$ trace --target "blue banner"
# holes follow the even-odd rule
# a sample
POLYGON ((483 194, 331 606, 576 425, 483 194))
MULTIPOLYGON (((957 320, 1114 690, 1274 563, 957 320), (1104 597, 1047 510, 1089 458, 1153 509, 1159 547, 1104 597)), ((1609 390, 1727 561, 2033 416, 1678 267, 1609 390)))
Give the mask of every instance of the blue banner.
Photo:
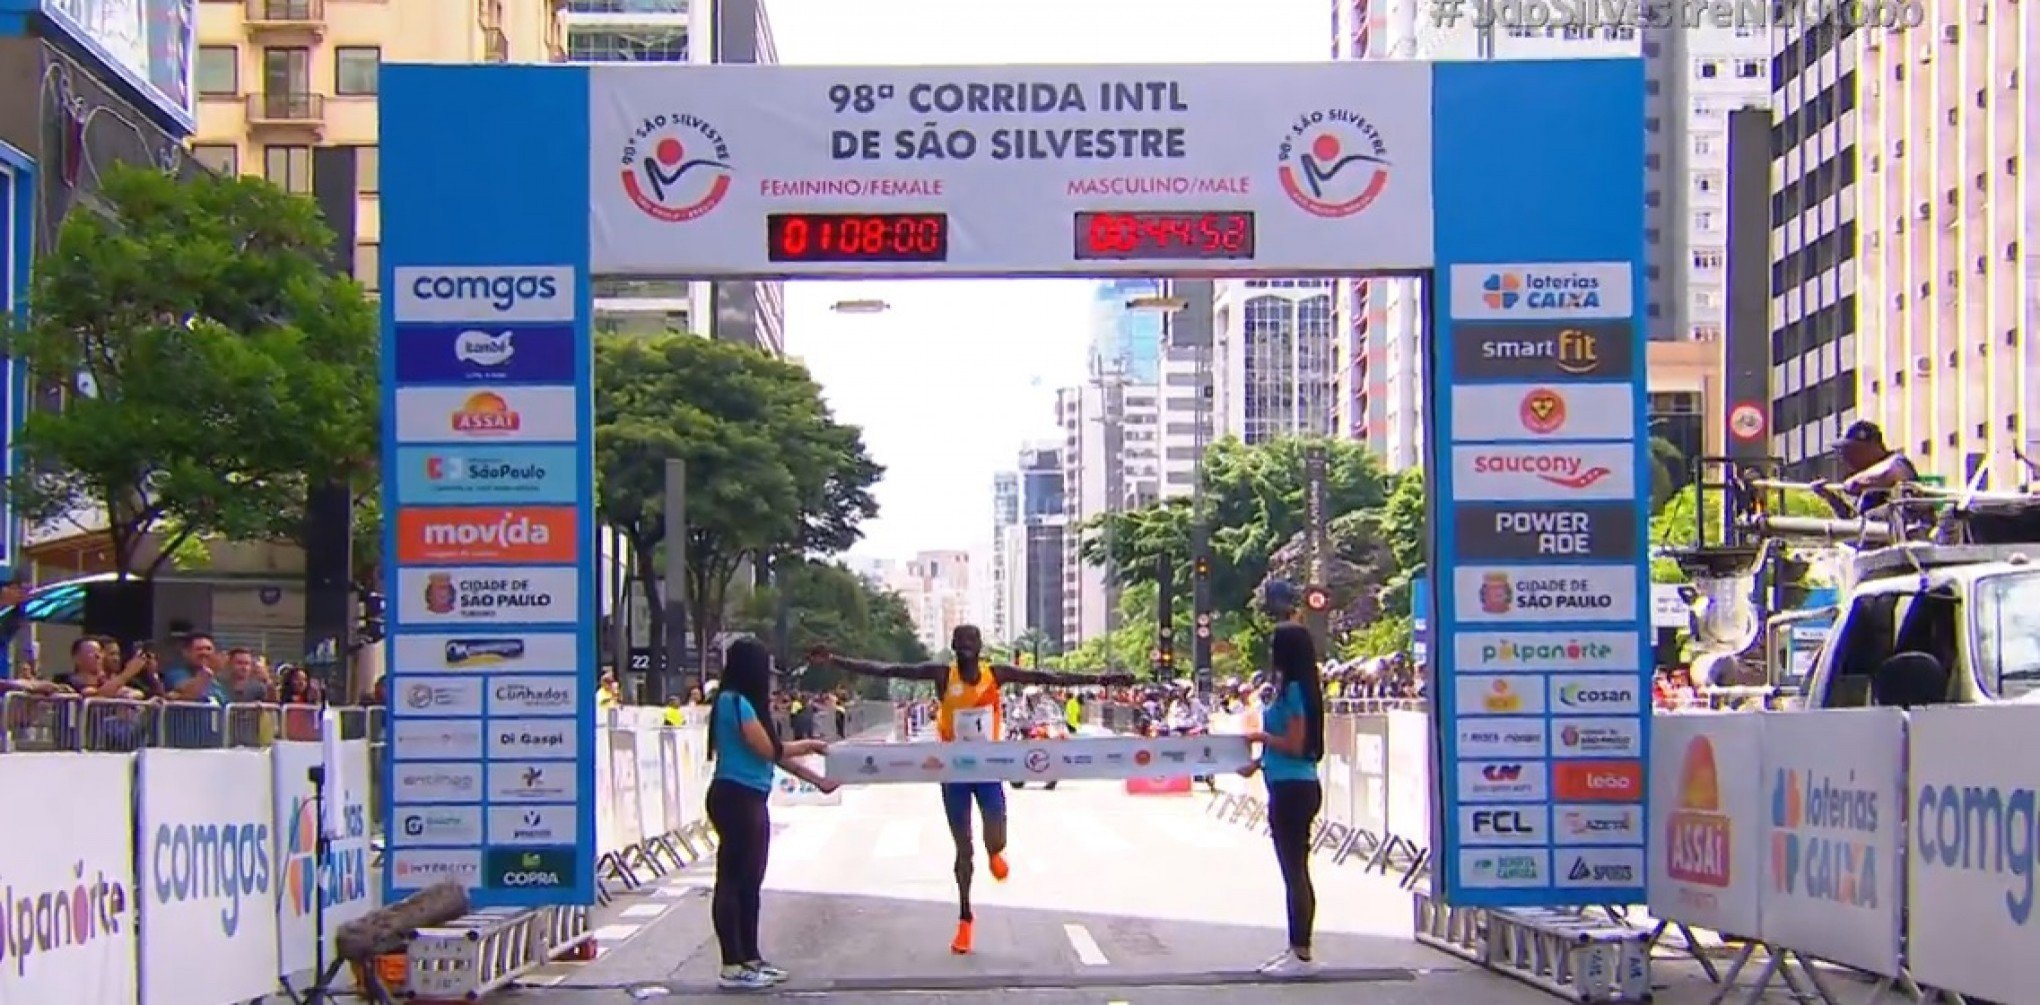
POLYGON ((572 384, 575 372, 577 344, 573 327, 495 324, 473 325, 454 324, 400 325, 396 328, 397 379, 405 384, 457 383, 572 384))
POLYGON ((396 496, 400 505, 429 504, 457 505, 481 502, 565 504, 575 502, 581 473, 575 447, 563 445, 510 446, 402 446, 397 453, 396 496))

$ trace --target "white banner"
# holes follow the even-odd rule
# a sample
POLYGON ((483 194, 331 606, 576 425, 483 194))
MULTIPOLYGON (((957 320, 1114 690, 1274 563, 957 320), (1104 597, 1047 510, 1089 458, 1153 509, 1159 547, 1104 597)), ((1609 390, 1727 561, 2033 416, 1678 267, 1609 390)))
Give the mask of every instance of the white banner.
POLYGON ((928 742, 900 744, 835 744, 827 752, 827 775, 852 784, 885 783, 1114 779, 1236 772, 1250 761, 1249 745, 1244 736, 1079 738, 1041 742, 999 741, 928 742))
POLYGON ((595 745, 594 774, 595 780, 594 807, 596 823, 596 851, 598 856, 614 853, 625 847, 625 838, 617 825, 613 770, 613 756, 608 728, 598 728, 598 738, 595 745))
POLYGON ((1147 274, 1160 262, 1203 261, 1228 274, 1288 274, 1339 260, 1355 271, 1402 271, 1432 266, 1431 69, 1425 62, 1272 65, 912 67, 601 66, 590 70, 591 268, 605 274, 827 275, 1021 276, 1051 273, 1147 274))
POLYGON ((1403 710, 1387 712, 1386 759, 1388 781, 1386 797, 1386 829, 1392 835, 1428 848, 1432 845, 1431 727, 1428 713, 1403 710))
POLYGON ((613 789, 610 796, 610 806, 614 816, 615 836, 621 848, 634 845, 641 839, 642 831, 640 816, 642 804, 637 791, 640 783, 636 750, 636 732, 626 729, 609 730, 608 743, 610 749, 609 776, 613 789))
POLYGON ((219 1005, 256 998, 276 990, 279 971, 277 921, 273 899, 277 885, 273 824, 273 778, 267 751, 149 749, 139 754, 137 885, 141 892, 140 1002, 144 1005, 219 1005))
POLYGON ((313 742, 277 742, 271 749, 275 790, 274 816, 277 868, 277 933, 281 975, 295 975, 311 971, 315 965, 315 895, 322 901, 326 960, 333 959, 332 940, 338 926, 361 917, 376 906, 381 884, 370 881, 368 787, 370 776, 368 741, 348 740, 338 744, 339 769, 337 782, 330 772, 322 797, 328 807, 338 809, 340 826, 319 869, 313 867, 319 824, 309 770, 323 763, 322 744, 313 742))
MULTIPOLYGON (((842 801, 842 791, 827 793, 783 770, 775 769, 775 781, 769 804, 776 806, 839 806, 842 801)), ((807 756, 793 759, 819 774, 826 774, 825 757, 807 756)))
POLYGON ((1651 915, 1746 938, 1759 931, 1764 795, 1763 718, 1759 715, 1714 715, 1656 716, 1652 725, 1649 800, 1648 907, 1651 915))
POLYGON ((683 802, 679 742, 680 729, 662 730, 658 737, 665 816, 665 830, 669 833, 677 833, 687 822, 683 809, 683 802))
POLYGON ((1908 776, 1910 821, 1908 961, 1912 975, 1921 984, 2002 1002, 2029 1002, 2040 983, 2040 955, 2033 951, 2036 930, 2036 881, 2040 881, 2040 796, 2040 767, 2029 753, 2040 730, 2040 705, 2005 705, 1920 708, 1911 714, 1908 776))
POLYGON ((659 726, 635 731, 634 747, 637 766, 640 839, 649 840, 665 833, 664 786, 660 749, 659 726))
POLYGON ((1902 907, 1899 877, 1902 860, 1906 715, 1897 708, 1871 708, 1763 715, 1767 838, 1759 936, 1767 942, 1887 976, 1899 973, 1902 907))
POLYGON ((5 848, 4 900, 0 900, 0 1005, 132 1005, 136 1000, 136 931, 131 757, 125 754, 11 753, 0 755, 0 802, 13 810, 0 815, 0 848, 5 848))

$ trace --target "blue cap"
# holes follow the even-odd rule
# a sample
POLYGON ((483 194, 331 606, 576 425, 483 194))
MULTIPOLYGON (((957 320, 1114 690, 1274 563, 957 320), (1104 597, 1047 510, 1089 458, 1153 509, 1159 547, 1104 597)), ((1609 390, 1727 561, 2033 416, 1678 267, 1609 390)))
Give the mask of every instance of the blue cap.
POLYGON ((1293 612, 1301 605, 1301 590, 1291 582, 1278 579, 1270 579, 1263 584, 1261 591, 1261 604, 1268 613, 1285 615, 1293 612))

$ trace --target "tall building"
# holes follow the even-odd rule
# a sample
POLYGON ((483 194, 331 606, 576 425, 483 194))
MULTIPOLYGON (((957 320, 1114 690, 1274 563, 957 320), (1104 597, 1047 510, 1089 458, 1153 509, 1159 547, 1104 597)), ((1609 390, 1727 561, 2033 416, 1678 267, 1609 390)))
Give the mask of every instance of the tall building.
POLYGON ((1209 280, 1177 280, 1164 283, 1163 297, 1181 302, 1164 310, 1161 376, 1158 388, 1159 466, 1159 494, 1164 498, 1192 495, 1200 468, 1200 458, 1216 436, 1214 373, 1213 282, 1209 280))
POLYGON ((1065 613, 1065 480, 1061 449, 1054 445, 1034 445, 1021 449, 1018 463, 1024 555, 1015 568, 1015 592, 1019 595, 1021 612, 1015 635, 1038 631, 1060 649, 1067 644, 1065 613))
POLYGON ((958 626, 971 622, 971 563, 968 551, 919 551, 894 578, 892 585, 907 607, 918 638, 932 652, 948 649, 952 631, 958 626))
POLYGON ((285 190, 315 198, 351 256, 354 276, 373 292, 380 275, 378 119, 379 68, 382 62, 544 62, 563 53, 561 25, 552 0, 473 0, 469 2, 369 3, 316 0, 251 0, 199 3, 194 86, 197 93, 197 129, 190 142, 193 157, 218 173, 262 176, 285 190))
POLYGON ((2040 16, 2009 0, 1926 0, 1926 25, 1898 34, 1859 32, 1850 40, 1861 47, 1857 221, 1861 257, 1858 288, 1862 330, 1876 337, 1856 341, 1859 412, 1882 425, 1892 445, 1907 452, 1922 471, 1965 481, 1981 469, 1994 489, 2031 480, 2015 452, 2037 455, 2029 418, 2039 406, 2033 372, 2040 359, 2033 347, 2040 293, 2035 284, 2040 250, 2024 239, 2034 226, 2032 102, 2021 79, 2040 28, 2040 16))
POLYGON ((1071 644, 1105 635, 1116 628, 1119 592, 1109 568, 1084 562, 1082 554, 1087 525, 1104 514, 1138 508, 1160 498, 1159 395, 1155 384, 1137 384, 1109 374, 1078 387, 1060 389, 1057 394, 1057 420, 1063 431, 1064 513, 1068 530, 1064 536, 1064 635, 1071 644))
POLYGON ((1859 70, 1867 38, 1851 22, 1829 18, 1820 22, 1783 26, 1773 32, 1768 74, 1772 85, 1771 302, 1771 454, 1786 463, 1789 472, 1799 478, 1825 477, 1831 444, 1858 414, 1858 303, 1878 304, 1877 298, 1863 299, 1860 250, 1881 244, 1873 218, 1859 217, 1859 179, 1862 169, 1859 70))
POLYGON ((1012 585, 1015 577, 1014 557, 1007 549, 1008 534, 1016 531, 1020 522, 1020 485, 1018 472, 996 472, 993 481, 993 504, 990 599, 988 623, 984 627, 990 639, 1003 642, 1017 634, 1017 620, 1012 617, 1015 606, 1011 599, 1016 595, 1012 585))
POLYGON ((1646 156, 1646 170, 1661 170, 1662 188, 1646 196, 1662 200, 1658 235, 1647 235, 1655 251, 1648 258, 1652 339, 1721 341, 1727 318, 1728 158, 1728 112, 1747 107, 1762 108, 1770 105, 1772 87, 1768 71, 1771 41, 1762 26, 1709 26, 1657 32, 1643 44, 1647 70, 1647 94, 1654 84, 1668 100, 1667 115, 1652 116, 1652 149, 1646 156))
POLYGON ((1162 358, 1164 316, 1162 312, 1141 307, 1139 301, 1156 299, 1162 294, 1163 282, 1151 279, 1118 279, 1098 282, 1094 295, 1091 316, 1088 373, 1094 378, 1113 374, 1135 384, 1153 384, 1158 381, 1162 358))
POLYGON ((1251 444, 1291 435, 1328 436, 1333 428, 1334 340, 1333 280, 1310 279, 1257 279, 1218 282, 1214 290, 1215 404, 1219 430, 1251 444))

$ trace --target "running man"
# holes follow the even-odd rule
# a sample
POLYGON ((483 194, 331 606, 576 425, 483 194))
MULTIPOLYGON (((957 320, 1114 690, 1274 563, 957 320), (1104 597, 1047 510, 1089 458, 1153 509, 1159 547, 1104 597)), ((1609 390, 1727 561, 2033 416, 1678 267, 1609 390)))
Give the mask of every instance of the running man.
MULTIPOLYGON (((983 641, 978 627, 962 624, 952 632, 953 663, 887 664, 838 656, 821 649, 810 655, 814 665, 832 664, 849 673, 932 683, 937 691, 936 731, 941 742, 1004 740, 1002 684, 1061 686, 1130 685, 1135 680, 1131 674, 1066 673, 991 664, 982 659, 983 641)), ((1004 786, 998 782, 942 783, 942 798, 955 848, 954 871, 959 893, 959 923, 950 950, 958 955, 971 952, 974 920, 970 897, 974 869, 971 809, 974 801, 981 816, 990 871, 995 881, 1006 881, 1010 871, 1004 855, 1007 842, 1007 812, 1004 786)))

